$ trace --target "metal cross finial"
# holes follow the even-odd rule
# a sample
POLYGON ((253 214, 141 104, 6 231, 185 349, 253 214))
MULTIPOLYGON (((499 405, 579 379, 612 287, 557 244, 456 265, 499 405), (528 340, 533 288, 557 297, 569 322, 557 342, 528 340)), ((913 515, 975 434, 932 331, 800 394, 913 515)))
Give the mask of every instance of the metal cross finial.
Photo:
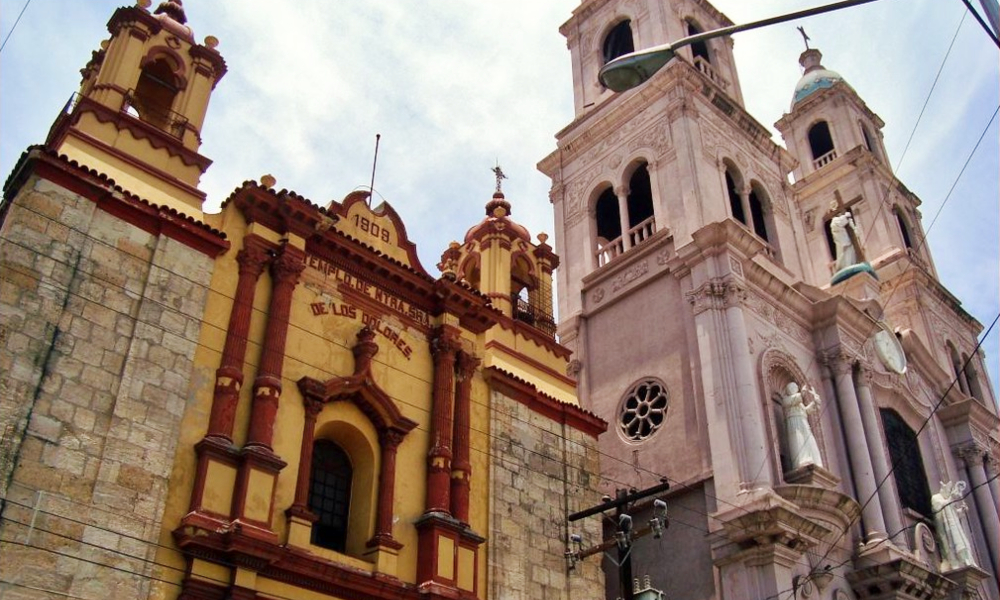
POLYGON ((811 39, 806 33, 803 26, 798 26, 800 27, 796 27, 802 36, 807 50, 810 49, 809 44, 810 39, 811 39))
POLYGON ((497 161, 496 166, 490 170, 495 174, 496 180, 496 192, 502 192, 501 188, 502 184, 502 180, 508 178, 503 172, 497 161))

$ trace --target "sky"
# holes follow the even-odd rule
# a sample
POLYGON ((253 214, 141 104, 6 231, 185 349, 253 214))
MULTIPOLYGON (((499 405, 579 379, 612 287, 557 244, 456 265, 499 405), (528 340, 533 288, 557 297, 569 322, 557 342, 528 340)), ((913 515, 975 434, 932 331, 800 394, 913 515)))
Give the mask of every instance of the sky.
MULTIPOLYGON (((213 93, 200 152, 215 162, 202 180, 210 213, 243 181, 271 174, 285 187, 322 206, 370 183, 376 133, 381 135, 375 185, 376 201, 387 200, 400 214, 425 268, 434 275, 441 251, 481 219, 495 186, 491 168, 499 163, 508 177, 503 188, 515 218, 534 234, 553 231, 548 180, 534 165, 555 148, 554 134, 573 119, 570 56, 558 27, 568 19, 579 0, 425 0, 298 0, 294 2, 187 0, 184 7, 197 41, 214 35, 230 69, 213 93)), ((922 199, 923 222, 941 281, 986 328, 1000 312, 998 246, 998 124, 990 121, 998 105, 998 51, 959 0, 884 0, 875 3, 736 35, 734 47, 746 108, 781 141, 772 125, 787 110, 800 70, 797 60, 804 44, 795 26, 804 25, 825 66, 840 73, 887 124, 883 131, 890 160, 902 182, 922 199), (935 86, 934 82, 954 37, 954 43, 935 86)), ((119 0, 27 0, 0 2, 0 39, 8 39, 0 55, 0 176, 6 178, 24 148, 43 141, 50 125, 79 83, 79 71, 107 33, 106 24, 119 0)), ((738 24, 820 4, 790 0, 715 0, 714 5, 738 24)), ((984 344, 995 390, 998 373, 998 332, 994 330, 984 344)))

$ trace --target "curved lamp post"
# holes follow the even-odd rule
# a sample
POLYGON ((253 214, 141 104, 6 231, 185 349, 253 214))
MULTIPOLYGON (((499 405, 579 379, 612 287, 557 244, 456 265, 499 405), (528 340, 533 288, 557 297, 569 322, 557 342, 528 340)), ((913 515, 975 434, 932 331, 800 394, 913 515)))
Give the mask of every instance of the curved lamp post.
POLYGON ((636 87, 650 78, 673 58, 679 48, 710 39, 726 36, 739 32, 776 24, 872 2, 878 0, 845 0, 835 3, 744 24, 721 28, 683 38, 674 42, 626 54, 607 63, 600 69, 598 78, 604 86, 616 92, 621 92, 636 87))

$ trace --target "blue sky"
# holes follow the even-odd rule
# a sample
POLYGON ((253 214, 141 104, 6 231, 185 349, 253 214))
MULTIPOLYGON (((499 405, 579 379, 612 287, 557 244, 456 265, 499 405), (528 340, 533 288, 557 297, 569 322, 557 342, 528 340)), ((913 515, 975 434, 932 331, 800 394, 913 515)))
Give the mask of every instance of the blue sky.
MULTIPOLYGON (((472 0, 433 0, 418 4, 401 0, 298 0, 294 2, 188 0, 185 7, 197 39, 216 35, 230 70, 214 93, 203 135, 202 153, 216 161, 202 181, 211 210, 243 181, 273 173, 279 183, 321 205, 369 182, 375 133, 382 135, 375 191, 401 214, 426 268, 433 272, 441 251, 481 217, 495 185, 490 169, 498 160, 509 177, 503 186, 516 218, 533 233, 553 231, 548 179, 535 170, 535 163, 554 149, 554 134, 573 118, 569 55, 558 29, 578 3, 574 0, 479 2, 472 0)), ((797 58, 804 46, 795 26, 802 24, 824 56, 824 65, 842 74, 886 124, 884 135, 890 159, 902 181, 923 200, 924 223, 941 281, 985 327, 998 315, 998 228, 998 127, 994 121, 944 207, 942 203, 998 105, 998 51, 969 15, 958 29, 965 8, 960 0, 885 0, 868 5, 735 36, 735 49, 747 109, 768 127, 786 111, 800 73, 797 58), (959 34, 932 96, 927 95, 956 30, 959 34), (926 100, 926 109, 917 129, 913 129, 926 100)), ((79 84, 79 70, 107 33, 106 22, 120 2, 104 0, 32 0, 0 56, 0 171, 5 179, 23 148, 43 140, 51 122, 79 84)), ((717 0, 714 5, 738 23, 819 4, 788 0, 717 0)), ((9 0, 0 4, 0 36, 6 36, 25 2, 9 0)), ((997 382, 998 333, 992 333, 985 345, 993 381, 997 382)))

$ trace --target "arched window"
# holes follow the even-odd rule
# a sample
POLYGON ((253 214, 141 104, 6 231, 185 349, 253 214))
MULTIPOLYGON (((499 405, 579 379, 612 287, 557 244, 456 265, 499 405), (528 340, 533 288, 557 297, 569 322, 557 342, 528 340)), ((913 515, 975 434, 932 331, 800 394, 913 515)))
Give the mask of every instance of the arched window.
POLYGON ((762 198, 763 194, 757 186, 752 186, 748 199, 754 231, 758 236, 766 241, 770 241, 768 234, 768 228, 765 219, 764 205, 762 198))
POLYGON ((911 240, 910 233, 906 220, 900 207, 896 206, 893 210, 895 215, 900 232, 905 248, 909 249, 913 248, 911 240))
POLYGON ((909 508, 929 518, 932 517, 929 488, 916 434, 895 411, 888 409, 880 409, 883 428, 893 467, 893 472, 901 503, 904 508, 909 508))
MULTIPOLYGON (((707 62, 711 63, 711 59, 709 49, 706 41, 701 41, 691 44, 692 56, 696 59, 700 58, 707 62)), ((702 33, 701 28, 689 19, 687 22, 687 36, 693 36, 702 33)))
POLYGON ((826 121, 819 121, 812 126, 808 131, 808 139, 812 154, 813 159, 817 161, 834 151, 834 146, 829 127, 826 121))
POLYGON ((166 129, 171 123, 171 112, 175 98, 180 90, 171 63, 165 58, 158 58, 143 67, 131 103, 132 107, 138 112, 140 119, 160 129, 166 129))
POLYGON ((877 144, 874 136, 867 125, 859 121, 859 127, 860 127, 865 145, 868 151, 873 154, 876 158, 880 158, 877 144))
POLYGON ((615 25, 607 34, 604 39, 602 47, 604 64, 620 56, 634 52, 634 45, 631 27, 631 21, 627 19, 615 25))
POLYGON ((309 499, 309 508, 318 519, 312 526, 311 544, 339 552, 346 551, 353 470, 350 460, 346 452, 333 441, 323 439, 315 441, 313 449, 309 499))
POLYGON ((958 352, 954 345, 949 341, 947 344, 947 349, 955 379, 960 390, 965 394, 969 394, 970 392, 963 368, 963 363, 959 356, 958 352))
POLYGON ((735 176, 727 166, 725 174, 725 178, 731 213, 734 219, 745 225, 747 224, 746 217, 737 183, 740 179, 738 175, 735 176))
POLYGON ((977 372, 974 365, 974 357, 972 360, 966 355, 963 362, 964 366, 963 373, 965 377, 968 388, 969 395, 981 401, 983 400, 983 395, 981 389, 977 372))
POLYGON ((595 206, 595 213, 598 238, 606 242, 613 241, 621 236, 621 223, 618 200, 612 188, 609 187, 600 194, 595 206))
POLYGON ((629 180, 629 192, 627 203, 630 244, 634 246, 649 238, 655 231, 653 220, 653 203, 651 186, 647 163, 643 162, 636 167, 629 180))

